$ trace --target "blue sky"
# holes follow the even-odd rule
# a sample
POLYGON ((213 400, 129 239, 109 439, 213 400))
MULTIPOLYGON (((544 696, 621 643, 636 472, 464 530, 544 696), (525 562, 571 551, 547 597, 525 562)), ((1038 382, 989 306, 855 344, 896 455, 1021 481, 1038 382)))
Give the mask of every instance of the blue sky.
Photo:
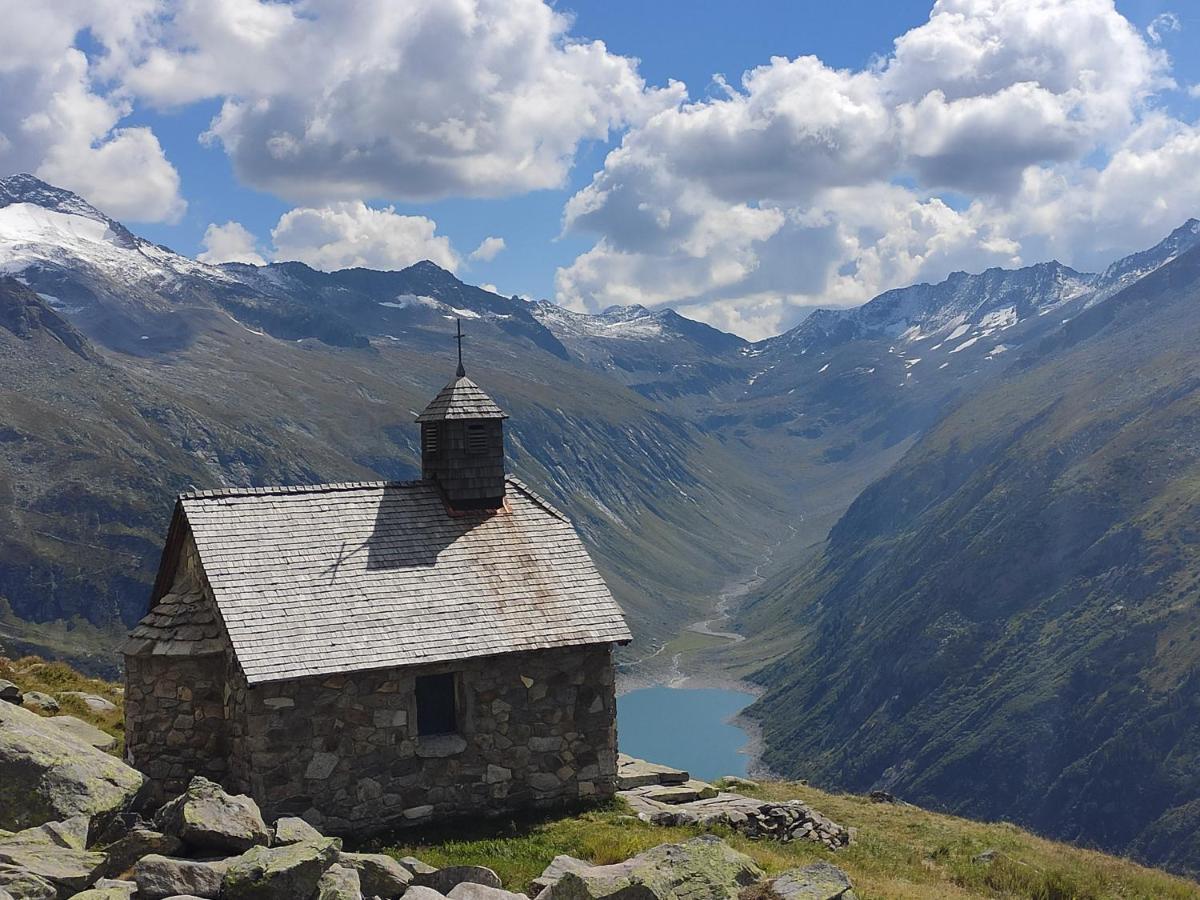
MULTIPOLYGON (((1178 197, 1177 182, 1193 149, 1198 101, 1187 90, 1200 81, 1200 8, 1164 0, 1042 0, 1046 16, 1025 16, 1018 0, 896 0, 713 2, 582 0, 552 6, 526 0, 508 24, 517 37, 498 51, 475 32, 462 31, 463 59, 438 75, 437 42, 455 34, 429 2, 383 5, 376 17, 412 15, 411 22, 392 23, 399 47, 408 28, 421 38, 402 50, 399 81, 385 45, 355 74, 357 47, 373 33, 364 2, 358 7, 365 31, 335 20, 331 0, 305 0, 300 9, 253 0, 214 5, 132 0, 114 13, 98 0, 95 18, 51 22, 88 61, 87 73, 69 86, 108 111, 82 139, 67 115, 60 135, 13 142, 23 126, 0 121, 0 165, 28 167, 135 221, 135 230, 190 256, 203 253, 209 226, 240 222, 264 258, 296 256, 318 266, 401 264, 422 246, 469 281, 590 310, 615 302, 669 303, 703 320, 756 337, 786 327, 804 305, 860 303, 875 291, 963 268, 1030 263, 1052 255, 1086 268, 1159 235, 1192 212, 1194 175, 1178 197), (307 104, 327 83, 319 72, 307 87, 269 84, 287 64, 287 41, 302 28, 337 61, 337 87, 356 100, 332 101, 346 128, 363 132, 351 153, 368 157, 390 141, 400 148, 348 174, 301 141, 296 172, 270 172, 269 137, 329 112, 307 104), (469 136, 513 113, 509 147, 464 163, 451 136, 429 152, 424 133, 444 134, 423 88, 459 80, 442 91, 446 121, 469 136), (535 108, 528 146, 518 134, 530 111, 497 108, 481 82, 507 88, 507 78, 562 112, 535 108), (375 217, 384 237, 341 233, 360 224, 352 211, 333 221, 333 205, 360 202, 399 217, 375 217), (606 50, 569 61, 565 45, 597 38, 606 50), (489 261, 469 255, 488 236, 502 237, 506 247, 489 261), (1003 51, 956 69, 955 54, 1003 51), (508 67, 504 57, 527 52, 536 62, 508 67), (761 78, 743 87, 743 73, 760 67, 761 78), (227 102, 239 113, 214 126, 227 102), (686 83, 686 99, 668 85, 686 83)), ((0 90, 29 99, 24 115, 38 114, 38 91, 60 76, 35 69, 50 45, 29 48, 29 67, 0 70, 0 90)), ((454 0, 465 16, 488 7, 486 0, 454 0)))

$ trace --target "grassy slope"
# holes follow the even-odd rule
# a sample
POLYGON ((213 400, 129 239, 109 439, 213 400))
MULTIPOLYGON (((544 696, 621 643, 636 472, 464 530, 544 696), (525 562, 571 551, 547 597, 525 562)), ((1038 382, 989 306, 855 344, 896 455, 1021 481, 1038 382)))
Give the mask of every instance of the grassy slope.
POLYGON ((1200 384, 1195 375, 1200 256, 1193 251, 1126 292, 1072 320, 1062 334, 1000 383, 964 404, 924 437, 892 472, 863 493, 832 533, 824 554, 763 592, 743 623, 767 637, 783 617, 793 624, 787 655, 757 675, 768 691, 754 710, 764 718, 768 763, 779 770, 859 790, 881 783, 924 805, 945 805, 976 818, 1013 818, 1058 836, 1086 840, 1186 870, 1200 870, 1200 735, 1194 693, 1200 674, 1200 542, 1195 525, 1200 498, 1200 384))
MULTIPOLYGON (((861 796, 829 794, 804 785, 765 782, 755 794, 770 799, 801 799, 839 823, 859 829, 855 845, 836 853, 807 842, 784 844, 751 841, 730 832, 721 835, 771 873, 824 858, 848 871, 861 900, 930 900, 946 898, 1026 898, 1033 900, 1099 900, 1103 898, 1166 900, 1200 897, 1199 885, 1119 858, 1044 840, 1009 824, 982 824, 905 805, 875 804, 861 796), (992 861, 975 861, 975 856, 993 850, 992 861)), ((370 845, 398 856, 414 855, 433 865, 478 864, 494 868, 510 890, 524 890, 555 855, 566 854, 603 864, 619 861, 650 847, 701 833, 697 828, 662 828, 630 820, 622 802, 598 810, 514 822, 461 824, 426 833, 402 833, 370 845)))
MULTIPOLYGON (((836 854, 809 843, 752 842, 734 833, 722 835, 771 873, 825 857, 848 871, 862 900, 926 900, 930 898, 1035 898, 1039 900, 1088 900, 1103 898, 1166 900, 1200 897, 1200 886, 1126 860, 1045 840, 1008 824, 985 824, 926 811, 906 804, 875 804, 861 796, 830 794, 800 783, 764 783, 752 793, 765 799, 800 799, 843 825, 859 829, 855 845, 836 854), (981 863, 973 858, 987 850, 994 851, 995 860, 981 863)), ((617 862, 650 847, 700 833, 696 828, 660 828, 631 820, 623 803, 616 802, 599 809, 507 822, 454 823, 437 830, 407 831, 370 844, 398 856, 414 855, 433 865, 484 864, 496 870, 510 889, 523 891, 555 855, 567 854, 599 863, 617 862)), ((54 695, 68 690, 104 695, 119 707, 116 713, 96 714, 75 698, 59 698, 64 711, 123 739, 122 700, 120 686, 82 675, 65 664, 27 657, 16 660, 0 658, 0 676, 27 690, 37 690, 54 695)))

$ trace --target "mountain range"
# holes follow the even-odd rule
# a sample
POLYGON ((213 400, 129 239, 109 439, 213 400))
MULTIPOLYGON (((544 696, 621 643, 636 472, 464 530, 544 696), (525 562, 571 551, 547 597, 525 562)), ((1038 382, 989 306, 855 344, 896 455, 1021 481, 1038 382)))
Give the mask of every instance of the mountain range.
POLYGON ((417 471, 414 414, 452 374, 452 321, 465 323, 467 370, 510 412, 509 459, 516 473, 570 512, 638 635, 626 659, 639 659, 710 609, 710 597, 772 555, 770 576, 735 615, 746 640, 728 649, 726 663, 765 688, 750 714, 762 720, 766 763, 777 772, 858 790, 879 786, 921 803, 981 817, 1009 817, 1049 832, 1191 871, 1200 870, 1199 718, 1192 698, 1200 630, 1195 591, 1195 347, 1200 295, 1200 222, 1190 220, 1154 247, 1087 274, 1054 262, 967 274, 887 292, 855 309, 817 310, 785 334, 752 343, 664 309, 625 307, 590 316, 473 287, 428 261, 391 273, 356 268, 327 274, 299 263, 206 265, 141 239, 76 196, 26 175, 0 180, 0 601, 0 643, 64 654, 95 669, 112 671, 115 636, 142 611, 175 492, 191 487, 411 477, 417 471))

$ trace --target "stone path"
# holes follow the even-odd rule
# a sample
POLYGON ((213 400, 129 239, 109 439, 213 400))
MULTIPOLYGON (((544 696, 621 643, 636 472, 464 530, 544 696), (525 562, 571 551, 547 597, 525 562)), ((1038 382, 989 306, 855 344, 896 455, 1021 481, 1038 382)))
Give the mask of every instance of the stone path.
POLYGON ((849 845, 853 839, 853 832, 830 820, 800 801, 765 801, 722 790, 708 783, 692 779, 687 772, 651 763, 621 754, 618 759, 619 796, 624 798, 638 818, 655 825, 726 825, 752 838, 766 838, 780 841, 809 840, 836 849, 849 845))

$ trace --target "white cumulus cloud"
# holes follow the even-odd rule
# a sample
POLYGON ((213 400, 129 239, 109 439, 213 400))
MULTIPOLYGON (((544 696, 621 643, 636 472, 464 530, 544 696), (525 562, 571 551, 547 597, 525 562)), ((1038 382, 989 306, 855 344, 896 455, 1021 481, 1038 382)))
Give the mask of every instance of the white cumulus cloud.
POLYGON ((273 256, 276 261, 296 260, 326 271, 357 267, 391 270, 400 269, 426 259, 450 271, 457 270, 460 261, 447 236, 436 234, 436 223, 430 218, 397 214, 392 207, 377 209, 358 201, 346 201, 319 207, 296 208, 284 214, 271 232, 275 247, 273 256))
POLYGON ((541 0, 413 0, 404 3, 307 0, 287 4, 254 0, 180 0, 156 20, 152 40, 123 81, 129 90, 153 103, 168 106, 212 97, 223 101, 207 138, 225 149, 242 181, 296 202, 312 204, 374 196, 421 200, 452 195, 497 196, 562 185, 581 141, 599 139, 679 99, 682 87, 648 91, 632 60, 613 54, 599 41, 579 41, 569 34, 570 18, 541 0))
POLYGON ((196 258, 202 262, 213 264, 232 262, 242 263, 259 266, 265 265, 266 261, 258 250, 258 242, 254 235, 240 223, 230 220, 223 225, 209 224, 202 239, 203 250, 196 258))
POLYGON ((671 303, 699 318, 755 338, 791 326, 811 304, 856 304, 887 288, 992 265, 1019 265, 1055 255, 1076 265, 1152 243, 1195 211, 1187 167, 1196 129, 1159 111, 1157 93, 1172 87, 1169 58, 1117 11, 1112 0, 937 0, 926 23, 896 38, 892 54, 859 71, 833 69, 815 57, 777 58, 747 72, 735 88, 722 80, 711 97, 663 109, 631 128, 592 179, 564 207, 564 231, 595 236, 595 245, 556 273, 556 299, 576 309, 599 310, 612 303, 671 303))
POLYGON ((470 260, 490 261, 496 257, 500 252, 504 250, 506 245, 505 240, 501 237, 490 236, 485 238, 469 256, 470 260))
POLYGON ((140 30, 154 4, 147 0, 37 3, 1 3, 4 22, 0 35, 0 172, 29 171, 48 181, 75 191, 116 218, 136 221, 176 221, 185 211, 178 173, 168 161, 156 136, 149 128, 121 126, 121 122, 131 111, 130 99, 118 89, 107 87, 108 77, 121 66, 127 49, 138 44, 140 30), (85 28, 104 49, 93 64, 75 42, 85 28))

